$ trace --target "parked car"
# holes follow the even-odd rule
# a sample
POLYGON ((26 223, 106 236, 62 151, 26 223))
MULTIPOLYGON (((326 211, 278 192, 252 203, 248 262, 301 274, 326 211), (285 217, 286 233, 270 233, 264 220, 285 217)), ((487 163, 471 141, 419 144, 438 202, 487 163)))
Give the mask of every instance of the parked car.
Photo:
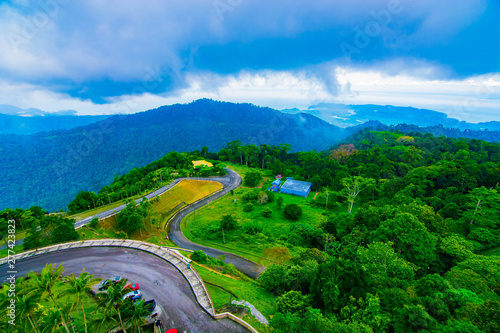
POLYGON ((144 305, 147 310, 152 313, 154 311, 156 307, 156 303, 154 299, 152 299, 150 300, 145 302, 144 305))
POLYGON ((123 300, 129 299, 133 300, 137 300, 142 298, 142 294, 140 290, 136 290, 128 293, 123 296, 123 300))
POLYGON ((109 278, 105 280, 102 281, 98 288, 100 290, 106 290, 111 284, 115 284, 122 280, 122 277, 120 276, 114 276, 116 277, 109 278))
POLYGON ((131 283, 126 285, 122 288, 125 290, 126 289, 135 290, 139 290, 140 288, 138 283, 131 283))

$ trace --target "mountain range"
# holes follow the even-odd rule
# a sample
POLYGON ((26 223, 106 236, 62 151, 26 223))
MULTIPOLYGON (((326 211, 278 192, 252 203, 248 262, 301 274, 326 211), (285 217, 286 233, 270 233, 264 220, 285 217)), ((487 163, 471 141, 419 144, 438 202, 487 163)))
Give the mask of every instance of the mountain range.
POLYGON ((158 159, 171 151, 194 151, 206 146, 212 151, 218 151, 230 141, 239 140, 244 144, 291 144, 294 150, 326 149, 342 140, 345 135, 341 129, 309 114, 286 114, 276 110, 251 105, 220 102, 204 99, 187 104, 164 106, 156 109, 134 114, 113 116, 86 126, 65 130, 45 132, 29 135, 0 135, 0 193, 5 194, 0 197, 0 208, 39 205, 49 210, 65 208, 79 190, 98 190, 113 180, 115 176, 158 159))
MULTIPOLYGON (((250 104, 237 104, 203 99, 187 104, 170 105, 130 115, 103 116, 104 118, 86 125, 63 130, 54 130, 25 135, 0 133, 0 209, 18 207, 27 208, 36 204, 50 211, 66 208, 68 204, 80 190, 96 191, 113 180, 115 176, 123 174, 134 168, 143 166, 162 157, 170 151, 194 151, 206 146, 211 151, 217 152, 229 142, 239 140, 244 144, 262 144, 277 145, 284 143, 290 144, 293 151, 326 150, 362 128, 368 127, 386 130, 393 128, 405 132, 423 132, 454 137, 463 137, 493 141, 500 141, 500 131, 479 131, 447 128, 438 121, 447 121, 446 115, 425 109, 420 118, 416 117, 417 109, 412 110, 405 116, 402 111, 394 113, 402 122, 405 118, 408 123, 394 126, 395 121, 388 118, 390 110, 397 107, 381 107, 380 118, 390 125, 384 124, 376 119, 354 126, 342 128, 319 118, 314 115, 318 108, 302 113, 291 110, 283 112, 250 104), (426 125, 432 122, 432 126, 422 127, 415 125, 411 121, 426 125)), ((364 106, 366 110, 359 109, 344 120, 343 126, 362 121, 366 115, 374 115, 373 106, 364 106)), ((63 116, 45 116, 32 116, 31 118, 58 119, 63 116)), ((42 129, 40 121, 31 130, 42 129)))
MULTIPOLYGON (((462 130, 500 130, 500 122, 496 121, 477 123, 462 121, 450 117, 445 113, 432 110, 398 106, 386 105, 351 105, 327 103, 322 103, 313 105, 304 110, 295 108, 282 110, 283 112, 292 114, 303 113, 311 114, 332 124, 342 128, 354 126, 370 121, 378 121, 386 125, 396 125, 401 124, 416 125, 421 127, 441 125, 447 128, 454 128, 462 130)), ((458 112, 456 116, 461 116, 458 112)), ((464 118, 467 114, 463 113, 464 118)))
POLYGON ((74 110, 68 110, 51 113, 34 108, 23 109, 10 105, 0 105, 0 134, 31 134, 46 131, 69 129, 94 123, 110 116, 108 115, 86 116, 78 116, 74 110))

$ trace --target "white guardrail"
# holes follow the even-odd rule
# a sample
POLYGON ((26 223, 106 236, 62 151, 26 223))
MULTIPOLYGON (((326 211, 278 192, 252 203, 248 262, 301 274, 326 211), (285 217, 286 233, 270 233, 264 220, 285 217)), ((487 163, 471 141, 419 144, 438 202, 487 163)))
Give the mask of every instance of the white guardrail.
POLYGON ((217 319, 229 318, 245 327, 254 333, 259 333, 251 325, 230 313, 226 313, 216 314, 212 300, 202 279, 193 267, 189 264, 191 260, 170 249, 150 243, 132 240, 116 239, 97 239, 95 240, 88 240, 65 243, 50 246, 17 254, 12 256, 0 259, 0 266, 4 265, 13 260, 17 261, 57 251, 90 247, 120 247, 131 248, 147 252, 163 259, 171 264, 182 274, 189 284, 195 296, 198 303, 212 318, 217 319))

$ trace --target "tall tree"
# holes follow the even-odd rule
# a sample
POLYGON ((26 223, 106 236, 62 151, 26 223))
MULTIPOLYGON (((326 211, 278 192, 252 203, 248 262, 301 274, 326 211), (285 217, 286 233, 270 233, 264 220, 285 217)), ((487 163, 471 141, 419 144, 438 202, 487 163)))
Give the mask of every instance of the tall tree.
MULTIPOLYGON (((64 267, 60 265, 56 267, 55 264, 47 264, 42 270, 39 274, 32 272, 28 273, 28 276, 31 278, 32 282, 43 295, 47 295, 52 301, 56 310, 60 308, 55 300, 54 288, 62 283, 61 276, 64 271, 64 267)), ((62 312, 63 311, 58 310, 57 312, 64 327, 67 333, 70 333, 62 312)))
POLYGON ((356 199, 360 192, 366 189, 375 185, 375 180, 371 178, 364 178, 360 176, 350 177, 341 179, 341 184, 345 187, 345 191, 348 204, 348 212, 351 213, 356 199))
POLYGON ((99 279, 91 275, 83 269, 80 275, 77 277, 72 273, 67 279, 69 287, 67 290, 67 293, 73 294, 75 298, 71 307, 72 308, 80 305, 82 310, 85 330, 85 333, 87 333, 87 322, 83 299, 85 295, 89 294, 92 289, 92 286, 98 283, 99 279))

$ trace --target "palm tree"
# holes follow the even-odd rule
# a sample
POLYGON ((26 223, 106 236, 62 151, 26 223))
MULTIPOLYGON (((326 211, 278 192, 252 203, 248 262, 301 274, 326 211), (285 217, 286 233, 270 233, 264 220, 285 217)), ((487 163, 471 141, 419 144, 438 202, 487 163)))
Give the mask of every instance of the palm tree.
POLYGON ((43 319, 41 325, 43 328, 41 332, 44 333, 53 333, 58 332, 62 333, 60 326, 61 324, 62 312, 60 309, 56 308, 50 308, 43 312, 43 319))
POLYGON ((69 276, 67 280, 69 287, 64 294, 71 293, 75 296, 70 312, 74 309, 72 308, 81 305, 82 310, 84 323, 85 327, 85 333, 87 333, 87 326, 86 315, 83 300, 84 295, 88 294, 92 290, 92 286, 98 283, 101 280, 93 277, 95 276, 90 274, 83 269, 81 274, 77 278, 73 273, 69 276))
POLYGON ((98 308, 90 325, 91 329, 95 332, 99 332, 110 331, 112 327, 113 327, 119 323, 115 318, 114 309, 105 309, 98 308))
POLYGON ((149 315, 149 311, 145 307, 145 303, 143 299, 141 301, 130 303, 127 306, 124 312, 127 317, 127 323, 130 324, 132 330, 131 333, 133 333, 133 329, 136 328, 138 333, 141 333, 142 327, 148 321, 144 318, 149 315))
POLYGON ((39 297, 37 297, 35 289, 24 295, 20 295, 16 297, 16 307, 18 314, 22 318, 26 318, 32 327, 35 333, 40 333, 36 326, 36 321, 33 316, 36 313, 40 306, 38 303, 39 297))
MULTIPOLYGON (((32 272, 28 273, 29 278, 30 277, 33 284, 38 290, 38 291, 42 293, 42 297, 47 294, 51 300, 56 308, 59 308, 54 298, 53 288, 58 285, 62 283, 61 276, 64 270, 64 266, 60 265, 56 267, 55 264, 47 264, 42 270, 39 274, 32 272)), ((67 333, 70 333, 68 328, 66 322, 63 317, 63 313, 59 311, 60 318, 63 325, 67 333)))
POLYGON ((124 303, 123 296, 124 295, 123 288, 128 281, 125 279, 119 282, 108 287, 107 291, 98 294, 104 304, 105 308, 109 310, 114 310, 117 314, 119 319, 120 325, 124 333, 127 333, 121 316, 121 310, 124 303))

